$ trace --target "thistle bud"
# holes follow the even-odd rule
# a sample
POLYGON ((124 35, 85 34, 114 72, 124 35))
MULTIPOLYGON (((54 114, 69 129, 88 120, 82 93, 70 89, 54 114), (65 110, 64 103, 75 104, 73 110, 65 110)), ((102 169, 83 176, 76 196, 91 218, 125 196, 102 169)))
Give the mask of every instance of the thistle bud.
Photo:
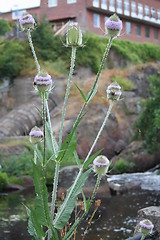
POLYGON ((101 155, 97 157, 96 157, 93 162, 94 170, 94 172, 101 176, 106 174, 108 171, 108 170, 110 163, 107 157, 106 157, 102 155, 101 155))
POLYGON ((35 145, 36 144, 40 142, 41 140, 42 142, 43 137, 43 133, 40 128, 39 128, 35 126, 36 127, 32 128, 29 134, 30 138, 30 142, 35 145))
POLYGON ((41 71, 34 79, 34 87, 40 91, 43 92, 51 90, 52 85, 52 81, 51 77, 47 72, 43 71, 41 71))
POLYGON ((116 38, 118 36, 119 36, 123 26, 122 27, 122 22, 117 15, 118 14, 113 14, 105 23, 106 28, 106 32, 109 37, 116 38))
POLYGON ((141 233, 145 236, 151 233, 154 227, 154 226, 150 220, 146 219, 145 219, 141 221, 140 222, 139 224, 141 233))
POLYGON ((110 84, 107 89, 106 91, 107 93, 107 99, 109 100, 113 100, 113 101, 117 100, 117 101, 119 100, 122 93, 121 91, 121 87, 119 86, 117 82, 113 82, 115 83, 110 84))
POLYGON ((71 47, 76 46, 74 47, 82 46, 82 33, 80 27, 79 27, 77 22, 73 23, 69 23, 68 30, 66 36, 66 42, 67 46, 73 46, 71 47))
POLYGON ((22 15, 19 19, 19 23, 22 31, 30 29, 34 29, 35 23, 35 21, 31 14, 24 14, 26 15, 22 15))

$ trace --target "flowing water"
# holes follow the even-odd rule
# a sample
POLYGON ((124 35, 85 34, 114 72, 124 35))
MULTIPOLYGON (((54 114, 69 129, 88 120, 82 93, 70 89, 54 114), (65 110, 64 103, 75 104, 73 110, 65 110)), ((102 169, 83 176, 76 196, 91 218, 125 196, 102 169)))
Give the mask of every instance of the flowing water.
MULTIPOLYGON (((136 225, 136 221, 137 211, 142 208, 149 206, 160 206, 160 189, 158 188, 155 189, 148 186, 147 188, 148 181, 146 179, 152 178, 153 175, 156 182, 157 183, 153 185, 160 186, 160 177, 151 174, 149 178, 147 173, 143 175, 143 183, 146 182, 146 185, 142 184, 143 188, 138 191, 134 191, 128 192, 124 194, 115 195, 108 199, 102 200, 101 206, 95 216, 94 221, 87 233, 85 239, 88 240, 103 240, 109 239, 112 240, 125 239, 133 235, 133 232, 136 225)), ((31 238, 27 232, 27 227, 26 216, 23 204, 32 205, 32 198, 34 195, 33 191, 24 191, 24 192, 9 194, 2 194, 0 197, 0 240, 31 240, 31 238)), ((130 181, 136 177, 137 178, 136 174, 129 174, 127 175, 112 176, 109 181, 114 181, 116 185, 118 181, 121 185, 126 183, 126 181, 130 181)), ((82 235, 87 225, 87 221, 84 221, 81 225, 78 231, 77 236, 77 240, 82 240, 82 235)), ((153 181, 149 181, 150 183, 153 181)))

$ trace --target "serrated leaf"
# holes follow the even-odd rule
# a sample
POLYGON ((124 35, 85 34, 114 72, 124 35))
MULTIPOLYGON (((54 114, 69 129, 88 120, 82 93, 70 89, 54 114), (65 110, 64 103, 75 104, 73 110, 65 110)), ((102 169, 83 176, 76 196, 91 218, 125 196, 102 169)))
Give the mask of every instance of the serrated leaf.
POLYGON ((35 212, 37 219, 42 225, 47 226, 50 224, 50 216, 48 204, 48 192, 47 190, 45 178, 43 173, 43 169, 40 169, 42 168, 38 166, 33 163, 33 177, 35 188, 36 193, 35 206, 35 212))
POLYGON ((25 207, 27 212, 28 218, 29 216, 28 225, 28 231, 30 235, 34 237, 34 239, 38 240, 42 240, 44 238, 45 234, 41 226, 36 219, 34 215, 34 211, 31 211, 26 205, 25 207))
POLYGON ((75 83, 74 83, 76 87, 80 93, 85 103, 87 103, 87 100, 83 92, 80 88, 81 87, 77 87, 79 86, 75 83))
POLYGON ((39 147, 34 147, 34 149, 36 152, 37 157, 40 163, 42 164, 43 162, 43 157, 42 152, 37 148, 39 147))
POLYGON ((90 205, 90 199, 89 197, 87 201, 86 198, 83 192, 82 191, 83 201, 84 201, 85 213, 87 213, 89 209, 90 205))
POLYGON ((91 101, 97 92, 98 88, 98 84, 96 84, 94 89, 89 92, 87 96, 87 104, 91 101))
POLYGON ((79 168, 80 168, 81 164, 80 160, 76 151, 74 151, 73 155, 74 153, 74 157, 79 168))
POLYGON ((87 179, 89 174, 91 171, 91 169, 88 170, 80 176, 76 184, 72 190, 72 186, 67 192, 67 194, 65 200, 61 206, 59 211, 57 214, 53 223, 55 227, 56 228, 61 229, 65 226, 69 219, 74 209, 77 197, 77 195, 81 193, 82 191, 82 189, 87 179))
POLYGON ((88 167, 94 160, 103 150, 104 149, 102 149, 98 151, 94 154, 84 163, 82 167, 83 167, 83 170, 87 169, 88 167))
MULTIPOLYGON (((46 123, 46 127, 47 131, 46 132, 46 136, 47 148, 49 148, 49 150, 53 153, 55 154, 53 155, 58 155, 59 149, 58 144, 53 134, 52 128, 51 130, 47 121, 46 123), (53 143, 52 141, 53 139, 53 143)), ((55 160, 56 156, 55 156, 53 160, 55 160)))
POLYGON ((52 238, 49 240, 59 240, 58 234, 56 229, 52 226, 51 228, 52 232, 52 238))

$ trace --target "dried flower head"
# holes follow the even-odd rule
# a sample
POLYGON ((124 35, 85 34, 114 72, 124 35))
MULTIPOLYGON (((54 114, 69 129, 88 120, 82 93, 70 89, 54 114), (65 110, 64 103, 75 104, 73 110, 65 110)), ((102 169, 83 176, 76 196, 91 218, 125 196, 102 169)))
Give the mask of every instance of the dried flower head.
POLYGON ((146 219, 145 219, 141 221, 140 222, 139 224, 141 233, 145 236, 152 232, 152 231, 154 227, 154 226, 150 220, 146 219))
POLYGON ((119 36, 123 26, 122 27, 122 22, 117 15, 118 14, 113 14, 105 23, 106 28, 106 32, 109 37, 116 38, 118 36, 119 36))
POLYGON ((108 170, 110 163, 107 157, 102 155, 101 155, 97 157, 96 157, 93 162, 94 170, 94 172, 101 176, 106 174, 108 171, 108 170))
POLYGON ((40 73, 35 76, 34 81, 34 87, 40 91, 43 92, 51 90, 52 84, 52 79, 50 75, 46 72, 45 71, 41 71, 40 73))
POLYGON ((34 128, 32 128, 29 134, 30 138, 30 142, 33 144, 36 144, 40 142, 41 140, 42 142, 43 137, 43 133, 40 128, 39 129, 36 125, 34 128))
POLYGON ((35 21, 31 14, 24 14, 26 15, 22 15, 19 19, 19 23, 22 30, 22 31, 30 29, 34 29, 35 25, 35 21))
POLYGON ((66 36, 66 42, 67 46, 73 46, 71 47, 76 46, 74 47, 82 46, 82 33, 80 28, 77 22, 71 22, 70 24, 69 22, 68 30, 66 36))
POLYGON ((121 91, 121 87, 119 86, 117 82, 112 82, 114 83, 111 83, 108 87, 106 91, 107 93, 107 99, 110 100, 114 100, 112 101, 119 100, 122 93, 121 91))
POLYGON ((101 204, 101 200, 100 199, 96 199, 98 200, 95 200, 95 207, 98 208, 99 208, 101 204))

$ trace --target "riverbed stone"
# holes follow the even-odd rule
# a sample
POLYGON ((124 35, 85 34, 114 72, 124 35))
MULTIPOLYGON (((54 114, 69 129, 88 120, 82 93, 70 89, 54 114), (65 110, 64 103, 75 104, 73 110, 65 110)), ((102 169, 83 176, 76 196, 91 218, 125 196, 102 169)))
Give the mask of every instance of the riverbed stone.
POLYGON ((157 230, 159 234, 159 238, 157 239, 160 239, 160 207, 158 206, 149 206, 151 207, 144 208, 139 210, 138 213, 137 221, 137 225, 135 229, 135 233, 136 235, 139 231, 139 222, 144 219, 148 219, 152 222, 154 226, 154 230, 157 230))
MULTIPOLYGON (((67 166, 69 167, 65 167, 60 171, 59 178, 58 197, 60 198, 63 193, 65 194, 67 189, 72 185, 78 174, 79 170, 80 169, 76 166, 67 166)), ((86 182, 84 187, 83 190, 84 193, 87 198, 91 196, 93 192, 97 177, 93 171, 92 171, 89 176, 89 177, 86 182)), ((97 192, 96 197, 97 198, 107 198, 111 196, 110 193, 109 187, 108 186, 107 177, 103 177, 101 181, 100 186, 97 192)), ((79 197, 82 198, 81 194, 79 197)))

